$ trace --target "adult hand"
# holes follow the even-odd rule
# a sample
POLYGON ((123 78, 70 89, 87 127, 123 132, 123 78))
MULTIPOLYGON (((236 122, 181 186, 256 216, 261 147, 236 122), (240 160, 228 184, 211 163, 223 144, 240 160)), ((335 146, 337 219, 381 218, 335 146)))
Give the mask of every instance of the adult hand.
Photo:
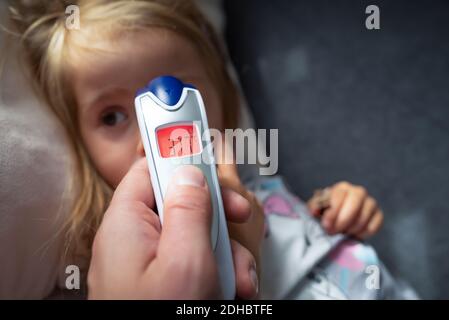
MULTIPOLYGON (((209 191, 203 175, 198 168, 191 166, 180 167, 174 175, 167 191, 164 204, 164 225, 162 229, 158 217, 154 212, 155 204, 146 161, 142 157, 130 170, 115 191, 112 200, 94 240, 91 263, 88 276, 88 298, 93 299, 208 299, 221 297, 217 267, 210 240, 211 208, 209 191)), ((231 241, 236 277, 237 295, 241 298, 253 298, 257 293, 257 288, 254 284, 253 277, 255 270, 250 270, 254 264, 254 259, 250 252, 235 241, 231 241)), ((247 221, 251 213, 246 198, 228 189, 223 197, 228 220, 239 222, 247 221)))

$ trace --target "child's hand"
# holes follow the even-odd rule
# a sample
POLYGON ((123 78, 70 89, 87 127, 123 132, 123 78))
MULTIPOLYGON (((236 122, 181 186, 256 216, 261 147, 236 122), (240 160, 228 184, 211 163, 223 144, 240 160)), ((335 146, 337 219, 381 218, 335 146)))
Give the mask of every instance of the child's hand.
POLYGON ((364 187, 353 185, 347 182, 340 182, 328 188, 319 194, 317 194, 309 200, 308 204, 309 208, 313 215, 322 217, 321 223, 324 229, 330 234, 341 233, 345 233, 363 239, 373 235, 380 229, 383 221, 383 213, 377 205, 376 200, 369 195, 364 187))

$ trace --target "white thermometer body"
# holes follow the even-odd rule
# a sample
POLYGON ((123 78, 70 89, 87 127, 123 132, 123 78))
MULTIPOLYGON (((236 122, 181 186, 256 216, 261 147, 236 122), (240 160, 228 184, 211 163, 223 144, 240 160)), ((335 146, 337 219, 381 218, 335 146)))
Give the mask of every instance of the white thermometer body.
POLYGON ((197 89, 190 85, 186 85, 176 78, 169 76, 162 76, 153 80, 136 94, 135 103, 136 113, 150 173, 158 212, 162 226, 164 217, 163 208, 164 196, 172 174, 177 167, 188 164, 194 165, 200 169, 204 175, 207 182, 210 194, 213 213, 211 228, 211 241, 218 267, 221 287, 224 299, 235 299, 235 277, 231 250, 224 209, 220 190, 204 104, 201 95, 197 89))

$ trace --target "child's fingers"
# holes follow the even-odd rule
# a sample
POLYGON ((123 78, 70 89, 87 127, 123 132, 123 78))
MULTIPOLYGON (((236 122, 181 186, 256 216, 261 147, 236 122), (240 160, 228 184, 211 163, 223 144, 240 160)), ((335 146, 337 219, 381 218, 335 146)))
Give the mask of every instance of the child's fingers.
POLYGON ((339 183, 333 187, 331 191, 330 202, 330 207, 324 212, 323 217, 321 222, 324 229, 329 232, 333 230, 336 219, 345 199, 347 192, 347 187, 343 183, 339 183))
POLYGON ((335 232, 344 232, 352 224, 354 220, 358 218, 360 211, 365 200, 367 196, 366 190, 362 187, 354 187, 349 190, 342 207, 339 213, 335 222, 334 229, 335 232))
POLYGON ((379 230, 383 223, 384 216, 382 210, 378 209, 363 231, 356 236, 361 239, 365 239, 373 235, 379 230))
POLYGON ((350 234, 356 235, 363 231, 366 227, 369 222, 376 212, 377 210, 377 204, 375 200, 371 197, 369 197, 364 201, 363 206, 361 212, 357 219, 348 230, 347 233, 350 234))
POLYGON ((316 200, 313 198, 307 202, 307 205, 311 214, 315 216, 318 216, 320 209, 318 205, 316 200))
POLYGON ((310 212, 312 215, 317 217, 321 215, 322 215, 323 211, 329 208, 330 204, 330 188, 327 188, 323 189, 315 190, 314 194, 307 204, 310 212))

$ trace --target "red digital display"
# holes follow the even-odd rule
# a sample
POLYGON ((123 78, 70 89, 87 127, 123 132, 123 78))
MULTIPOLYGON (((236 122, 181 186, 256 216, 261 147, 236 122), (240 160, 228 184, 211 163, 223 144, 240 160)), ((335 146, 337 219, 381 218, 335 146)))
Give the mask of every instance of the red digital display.
POLYGON ((158 129, 156 133, 157 137, 158 145, 161 157, 166 158, 186 156, 196 154, 202 152, 198 138, 198 134, 196 126, 193 124, 179 124, 158 129))

